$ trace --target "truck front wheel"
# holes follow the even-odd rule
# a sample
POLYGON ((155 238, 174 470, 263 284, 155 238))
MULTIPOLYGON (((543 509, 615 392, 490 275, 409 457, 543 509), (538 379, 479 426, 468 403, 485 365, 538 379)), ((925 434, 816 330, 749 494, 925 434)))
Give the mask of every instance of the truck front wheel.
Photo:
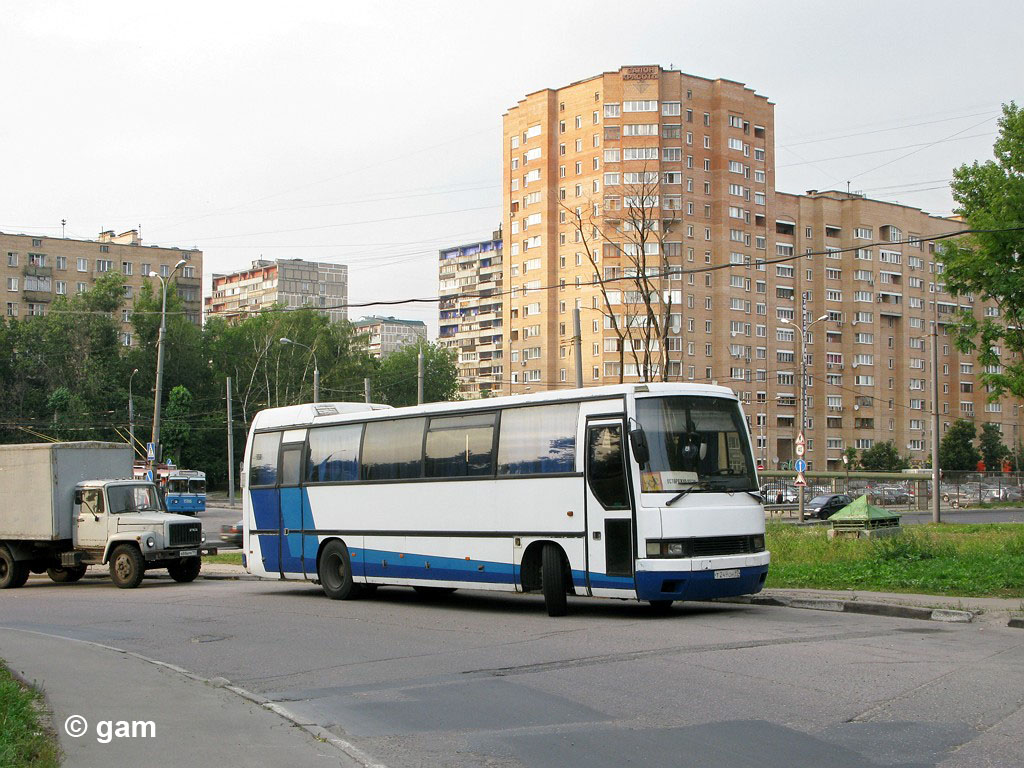
POLYGON ((59 566, 48 568, 46 572, 50 579, 56 583, 73 583, 82 579, 86 572, 86 565, 74 567, 63 567, 59 566))
POLYGON ((189 557, 170 563, 167 567, 168 572, 173 580, 177 582, 186 583, 194 581, 199 575, 201 568, 201 558, 197 557, 189 557))
POLYGON ((115 548, 109 560, 109 567, 111 579, 118 588, 129 589, 137 587, 143 579, 145 568, 144 561, 141 554, 137 548, 129 544, 122 544, 115 548))
POLYGON ((16 561, 6 546, 0 545, 0 589, 8 589, 21 587, 25 584, 30 574, 29 562, 16 561))

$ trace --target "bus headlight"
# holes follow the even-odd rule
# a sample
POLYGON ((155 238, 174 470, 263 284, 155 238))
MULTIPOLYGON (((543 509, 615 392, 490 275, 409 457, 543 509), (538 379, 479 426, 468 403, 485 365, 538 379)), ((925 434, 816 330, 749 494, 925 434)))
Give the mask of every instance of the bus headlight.
POLYGON ((650 557, 686 557, 690 556, 690 549, 685 542, 677 540, 649 540, 647 543, 647 555, 650 557))
POLYGON ((754 552, 761 552, 765 550, 765 538, 764 534, 758 534, 751 537, 752 544, 752 548, 754 552))

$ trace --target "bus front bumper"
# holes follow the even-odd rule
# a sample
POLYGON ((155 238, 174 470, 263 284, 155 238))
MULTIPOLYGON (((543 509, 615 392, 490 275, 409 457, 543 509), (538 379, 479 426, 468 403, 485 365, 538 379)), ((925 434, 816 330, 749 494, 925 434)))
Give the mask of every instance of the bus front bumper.
POLYGON ((769 566, 769 552, 752 555, 734 556, 703 559, 676 559, 666 558, 637 560, 635 574, 636 592, 638 600, 669 600, 674 601, 699 600, 755 594, 763 589, 769 566))

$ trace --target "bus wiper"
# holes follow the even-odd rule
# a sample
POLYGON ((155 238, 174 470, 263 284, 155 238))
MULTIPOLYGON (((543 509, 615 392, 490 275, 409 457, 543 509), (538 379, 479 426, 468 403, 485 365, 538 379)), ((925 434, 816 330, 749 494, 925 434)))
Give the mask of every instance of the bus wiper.
POLYGON ((699 489, 706 489, 709 484, 705 481, 693 483, 690 488, 688 488, 681 491, 666 503, 665 506, 670 506, 693 491, 699 489))

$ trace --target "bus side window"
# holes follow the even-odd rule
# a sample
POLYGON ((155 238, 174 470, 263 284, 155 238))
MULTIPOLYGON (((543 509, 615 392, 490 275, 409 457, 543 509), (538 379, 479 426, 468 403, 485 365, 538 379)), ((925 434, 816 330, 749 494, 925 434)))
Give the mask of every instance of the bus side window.
POLYGON ((250 486, 263 486, 274 485, 277 479, 278 454, 281 436, 280 431, 254 434, 252 452, 250 459, 250 486))
POLYGON ((502 412, 498 456, 498 475, 520 475, 574 472, 575 468, 575 439, 579 408, 578 403, 561 404, 507 409, 502 412))
POLYGON ((366 424, 360 467, 360 480, 384 480, 421 478, 423 465, 422 448, 425 418, 402 419, 373 421, 366 424))
POLYGON ((494 476, 493 437, 495 413, 486 413, 460 416, 432 418, 427 432, 425 456, 425 477, 437 477, 494 476))

